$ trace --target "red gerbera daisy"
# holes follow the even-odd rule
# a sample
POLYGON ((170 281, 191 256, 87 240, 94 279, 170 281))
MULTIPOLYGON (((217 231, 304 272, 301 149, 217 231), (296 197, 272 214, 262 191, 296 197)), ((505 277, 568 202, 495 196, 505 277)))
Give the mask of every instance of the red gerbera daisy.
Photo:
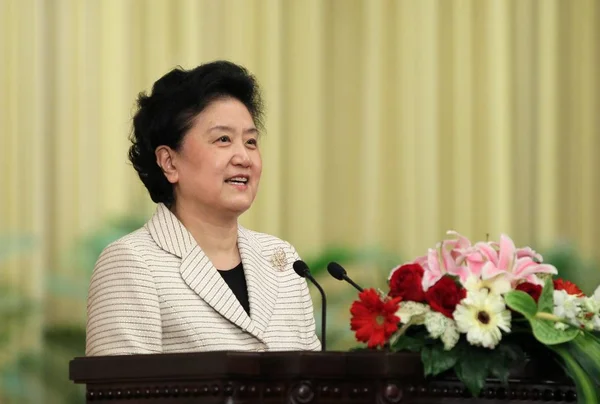
POLYGON ((584 296, 584 294, 577 285, 569 281, 559 278, 553 279, 554 290, 564 290, 570 295, 574 295, 580 297, 584 296))
POLYGON ((351 330, 355 331, 355 336, 358 341, 367 342, 369 348, 373 348, 379 346, 383 346, 398 328, 398 324, 400 320, 395 314, 399 307, 400 297, 394 298, 386 298, 383 301, 381 297, 374 289, 366 289, 359 294, 359 300, 353 303, 350 311, 352 315, 351 322, 351 330))

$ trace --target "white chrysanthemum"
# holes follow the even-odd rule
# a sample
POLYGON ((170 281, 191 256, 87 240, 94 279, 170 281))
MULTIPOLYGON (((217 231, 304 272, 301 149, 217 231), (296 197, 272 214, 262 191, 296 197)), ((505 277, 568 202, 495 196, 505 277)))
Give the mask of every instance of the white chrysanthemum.
POLYGON ((583 306, 586 311, 590 313, 600 313, 600 300, 597 300, 593 297, 585 297, 581 300, 583 300, 583 306))
POLYGON ((473 275, 470 275, 464 284, 465 289, 469 292, 477 292, 483 289, 487 289, 491 294, 500 295, 507 293, 512 290, 509 280, 505 276, 501 275, 485 280, 473 275))
POLYGON ((598 286, 594 293, 592 297, 597 301, 600 302, 600 286, 598 286))
POLYGON ((455 321, 450 320, 445 330, 441 337, 441 339, 444 345, 444 350, 451 350, 458 342, 460 337, 455 321))
POLYGON ((416 316, 420 316, 430 311, 429 306, 425 304, 412 301, 407 301, 405 302, 401 302, 398 310, 395 315, 398 316, 402 324, 408 323, 414 316, 415 318, 412 324, 420 325, 424 323, 424 319, 420 319, 416 316))
POLYGON ((595 331, 600 331, 600 315, 595 315, 592 317, 591 324, 592 326, 595 331))
POLYGON ((581 305, 582 310, 579 314, 579 318, 580 322, 578 324, 585 327, 588 331, 600 331, 600 296, 593 296, 591 297, 587 297, 579 298, 581 305))
POLYGON ((424 324, 429 333, 432 338, 436 339, 441 337, 450 320, 445 316, 438 312, 429 311, 425 316, 425 320, 424 324))
POLYGON ((431 338, 437 339, 440 338, 444 345, 444 350, 450 350, 455 346, 459 339, 459 333, 455 321, 438 312, 428 311, 425 315, 424 324, 429 333, 431 338))
POLYGON ((476 292, 469 292, 466 298, 460 302, 453 314, 459 331, 466 334, 467 340, 473 345, 477 345, 492 349, 498 344, 502 337, 501 331, 510 332, 511 320, 511 316, 510 311, 506 309, 504 302, 501 296, 489 293, 486 288, 476 292))
POLYGON ((554 302, 554 314, 562 319, 567 320, 574 324, 578 324, 578 317, 582 310, 581 306, 583 302, 583 299, 576 297, 578 296, 568 294, 565 290, 555 290, 553 294, 554 302))

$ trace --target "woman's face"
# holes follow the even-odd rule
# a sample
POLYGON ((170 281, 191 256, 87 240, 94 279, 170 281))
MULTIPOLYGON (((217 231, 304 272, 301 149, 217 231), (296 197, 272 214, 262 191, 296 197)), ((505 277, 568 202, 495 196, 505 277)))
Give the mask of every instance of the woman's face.
POLYGON ((233 98, 221 98, 212 102, 196 117, 192 126, 185 135, 179 150, 173 152, 172 163, 175 173, 174 178, 168 178, 174 185, 176 206, 201 210, 211 214, 239 215, 251 207, 256 195, 262 170, 262 162, 258 144, 258 133, 250 113, 243 103, 233 98))

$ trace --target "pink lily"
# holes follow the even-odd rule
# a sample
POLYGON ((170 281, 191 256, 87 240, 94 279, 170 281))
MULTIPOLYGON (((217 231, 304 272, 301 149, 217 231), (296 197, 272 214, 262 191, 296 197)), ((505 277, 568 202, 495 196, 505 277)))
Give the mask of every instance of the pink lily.
POLYGON ((556 275, 558 273, 556 268, 554 266, 547 264, 541 264, 533 260, 529 257, 517 258, 516 264, 511 275, 511 280, 513 284, 520 280, 525 280, 531 283, 543 285, 544 282, 537 277, 537 274, 544 273, 556 275))
POLYGON ((518 248, 516 252, 517 258, 529 257, 537 261, 538 262, 542 262, 543 259, 541 255, 529 247, 525 247, 523 248, 518 248))
POLYGON ((540 264, 534 261, 530 255, 530 251, 524 249, 520 249, 523 256, 519 258, 517 254, 517 250, 511 238, 503 234, 499 246, 499 250, 496 254, 495 251, 491 246, 483 244, 479 246, 482 253, 488 260, 481 269, 481 276, 484 280, 493 278, 497 276, 505 276, 515 286, 517 281, 524 280, 532 281, 532 283, 539 283, 536 273, 544 273, 557 274, 556 268, 550 265, 540 264))
POLYGON ((465 282, 470 273, 467 266, 458 264, 457 261, 461 255, 461 251, 471 246, 470 240, 454 231, 449 231, 448 234, 457 235, 457 239, 444 240, 442 243, 438 243, 435 249, 429 249, 427 257, 421 257, 415 261, 421 264, 424 269, 424 275, 422 284, 425 291, 436 283, 446 274, 457 276, 465 282), (423 266, 423 261, 427 262, 423 266))
POLYGON ((468 269, 470 274, 477 277, 481 277, 481 271, 483 266, 487 261, 487 259, 481 252, 478 248, 474 246, 467 249, 461 253, 461 255, 457 261, 457 263, 465 265, 468 269))
POLYGON ((440 261, 437 249, 428 249, 428 253, 426 257, 421 257, 414 262, 420 263, 424 270, 422 282, 423 290, 426 291, 438 281, 442 278, 446 271, 441 262, 440 261))

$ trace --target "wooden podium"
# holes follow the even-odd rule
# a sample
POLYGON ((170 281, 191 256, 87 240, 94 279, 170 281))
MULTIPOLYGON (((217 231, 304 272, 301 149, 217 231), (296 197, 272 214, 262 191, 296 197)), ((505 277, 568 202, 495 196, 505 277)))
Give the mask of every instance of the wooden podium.
POLYGON ((289 404, 328 403, 382 404, 393 403, 421 404, 440 403, 484 403, 489 404, 515 402, 546 402, 561 403, 576 402, 575 388, 555 366, 531 363, 514 374, 507 386, 490 379, 479 398, 471 398, 464 385, 449 375, 425 379, 419 356, 408 353, 388 353, 380 351, 359 351, 354 352, 268 352, 262 353, 224 352, 94 357, 77 358, 70 362, 70 380, 86 385, 87 403, 189 404, 194 403, 218 404, 281 403, 289 404))

